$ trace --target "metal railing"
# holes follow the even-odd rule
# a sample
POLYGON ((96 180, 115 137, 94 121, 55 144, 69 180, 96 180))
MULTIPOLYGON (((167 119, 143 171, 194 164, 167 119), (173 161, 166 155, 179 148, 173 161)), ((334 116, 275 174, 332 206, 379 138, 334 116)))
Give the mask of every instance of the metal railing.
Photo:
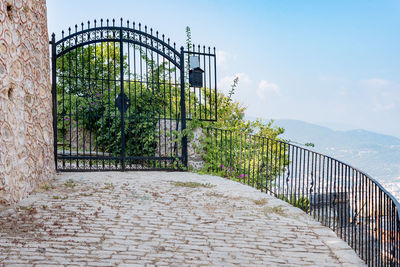
POLYGON ((285 201, 303 210, 324 225, 331 228, 339 237, 348 243, 369 266, 400 266, 400 237, 399 202, 375 180, 366 174, 347 164, 328 156, 282 141, 259 136, 212 128, 207 128, 207 162, 209 170, 217 174, 249 185, 285 201))

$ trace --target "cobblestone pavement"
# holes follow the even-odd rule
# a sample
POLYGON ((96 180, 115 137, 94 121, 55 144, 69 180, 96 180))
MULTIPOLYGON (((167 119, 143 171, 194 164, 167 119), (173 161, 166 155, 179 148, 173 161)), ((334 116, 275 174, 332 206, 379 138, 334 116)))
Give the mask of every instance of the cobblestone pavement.
POLYGON ((247 186, 219 177, 178 172, 93 172, 59 174, 56 180, 13 207, 2 207, 0 213, 0 262, 6 265, 70 266, 79 265, 108 266, 120 265, 131 266, 309 266, 360 266, 364 264, 347 244, 339 239, 330 229, 326 228, 298 209, 247 186))

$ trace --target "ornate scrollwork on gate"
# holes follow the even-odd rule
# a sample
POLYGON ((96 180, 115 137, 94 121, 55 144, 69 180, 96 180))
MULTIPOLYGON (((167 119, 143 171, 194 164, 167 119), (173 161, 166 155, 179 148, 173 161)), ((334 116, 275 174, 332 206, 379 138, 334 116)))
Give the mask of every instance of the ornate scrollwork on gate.
POLYGON ((106 26, 103 26, 103 19, 98 27, 95 20, 94 27, 90 28, 90 23, 89 21, 85 30, 83 22, 81 25, 81 29, 78 29, 78 25, 75 25, 75 31, 71 33, 71 28, 69 28, 67 36, 64 36, 64 32, 62 32, 62 39, 57 42, 56 43, 57 56, 60 56, 78 47, 93 43, 102 42, 124 42, 133 43, 150 49, 165 57, 179 68, 181 63, 181 54, 176 49, 175 43, 171 47, 169 37, 166 42, 163 34, 162 39, 158 38, 159 34, 153 35, 153 31, 151 28, 148 34, 146 25, 144 31, 141 30, 141 23, 138 29, 135 28, 135 23, 132 24, 132 29, 129 25, 129 21, 128 20, 126 26, 123 26, 123 22, 121 18, 121 26, 115 26, 115 20, 112 20, 112 26, 109 25, 110 21, 106 19, 106 26))

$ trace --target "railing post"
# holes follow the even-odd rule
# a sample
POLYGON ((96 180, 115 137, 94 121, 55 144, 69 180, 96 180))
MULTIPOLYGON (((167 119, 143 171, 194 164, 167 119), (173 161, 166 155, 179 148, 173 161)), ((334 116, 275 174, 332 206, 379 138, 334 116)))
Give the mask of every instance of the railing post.
POLYGON ((52 106, 53 120, 53 124, 54 148, 53 146, 54 152, 55 169, 57 172, 57 109, 56 88, 56 50, 55 33, 53 33, 51 39, 50 43, 51 45, 51 59, 52 77, 51 75, 52 83, 52 106))
MULTIPOLYGON (((180 97, 181 97, 180 101, 181 111, 181 125, 182 125, 181 129, 182 133, 184 133, 186 128, 186 116, 185 95, 185 65, 184 60, 185 62, 184 53, 184 48, 182 45, 181 50, 181 54, 180 58, 181 70, 180 76, 181 82, 181 93, 180 97)), ((188 157, 187 154, 187 137, 185 134, 182 139, 182 153, 183 163, 186 168, 187 166, 188 157)))

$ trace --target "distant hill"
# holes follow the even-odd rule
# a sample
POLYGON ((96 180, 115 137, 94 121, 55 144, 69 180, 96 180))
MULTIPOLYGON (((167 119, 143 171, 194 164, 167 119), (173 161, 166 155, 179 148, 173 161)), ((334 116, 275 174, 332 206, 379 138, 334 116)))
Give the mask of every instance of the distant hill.
POLYGON ((345 131, 337 131, 329 128, 314 124, 296 120, 275 120, 274 125, 285 128, 285 133, 281 136, 285 139, 304 144, 310 142, 316 145, 312 150, 328 155, 345 162, 367 173, 379 181, 390 182, 400 178, 400 139, 395 137, 376 133, 360 129, 345 131))

